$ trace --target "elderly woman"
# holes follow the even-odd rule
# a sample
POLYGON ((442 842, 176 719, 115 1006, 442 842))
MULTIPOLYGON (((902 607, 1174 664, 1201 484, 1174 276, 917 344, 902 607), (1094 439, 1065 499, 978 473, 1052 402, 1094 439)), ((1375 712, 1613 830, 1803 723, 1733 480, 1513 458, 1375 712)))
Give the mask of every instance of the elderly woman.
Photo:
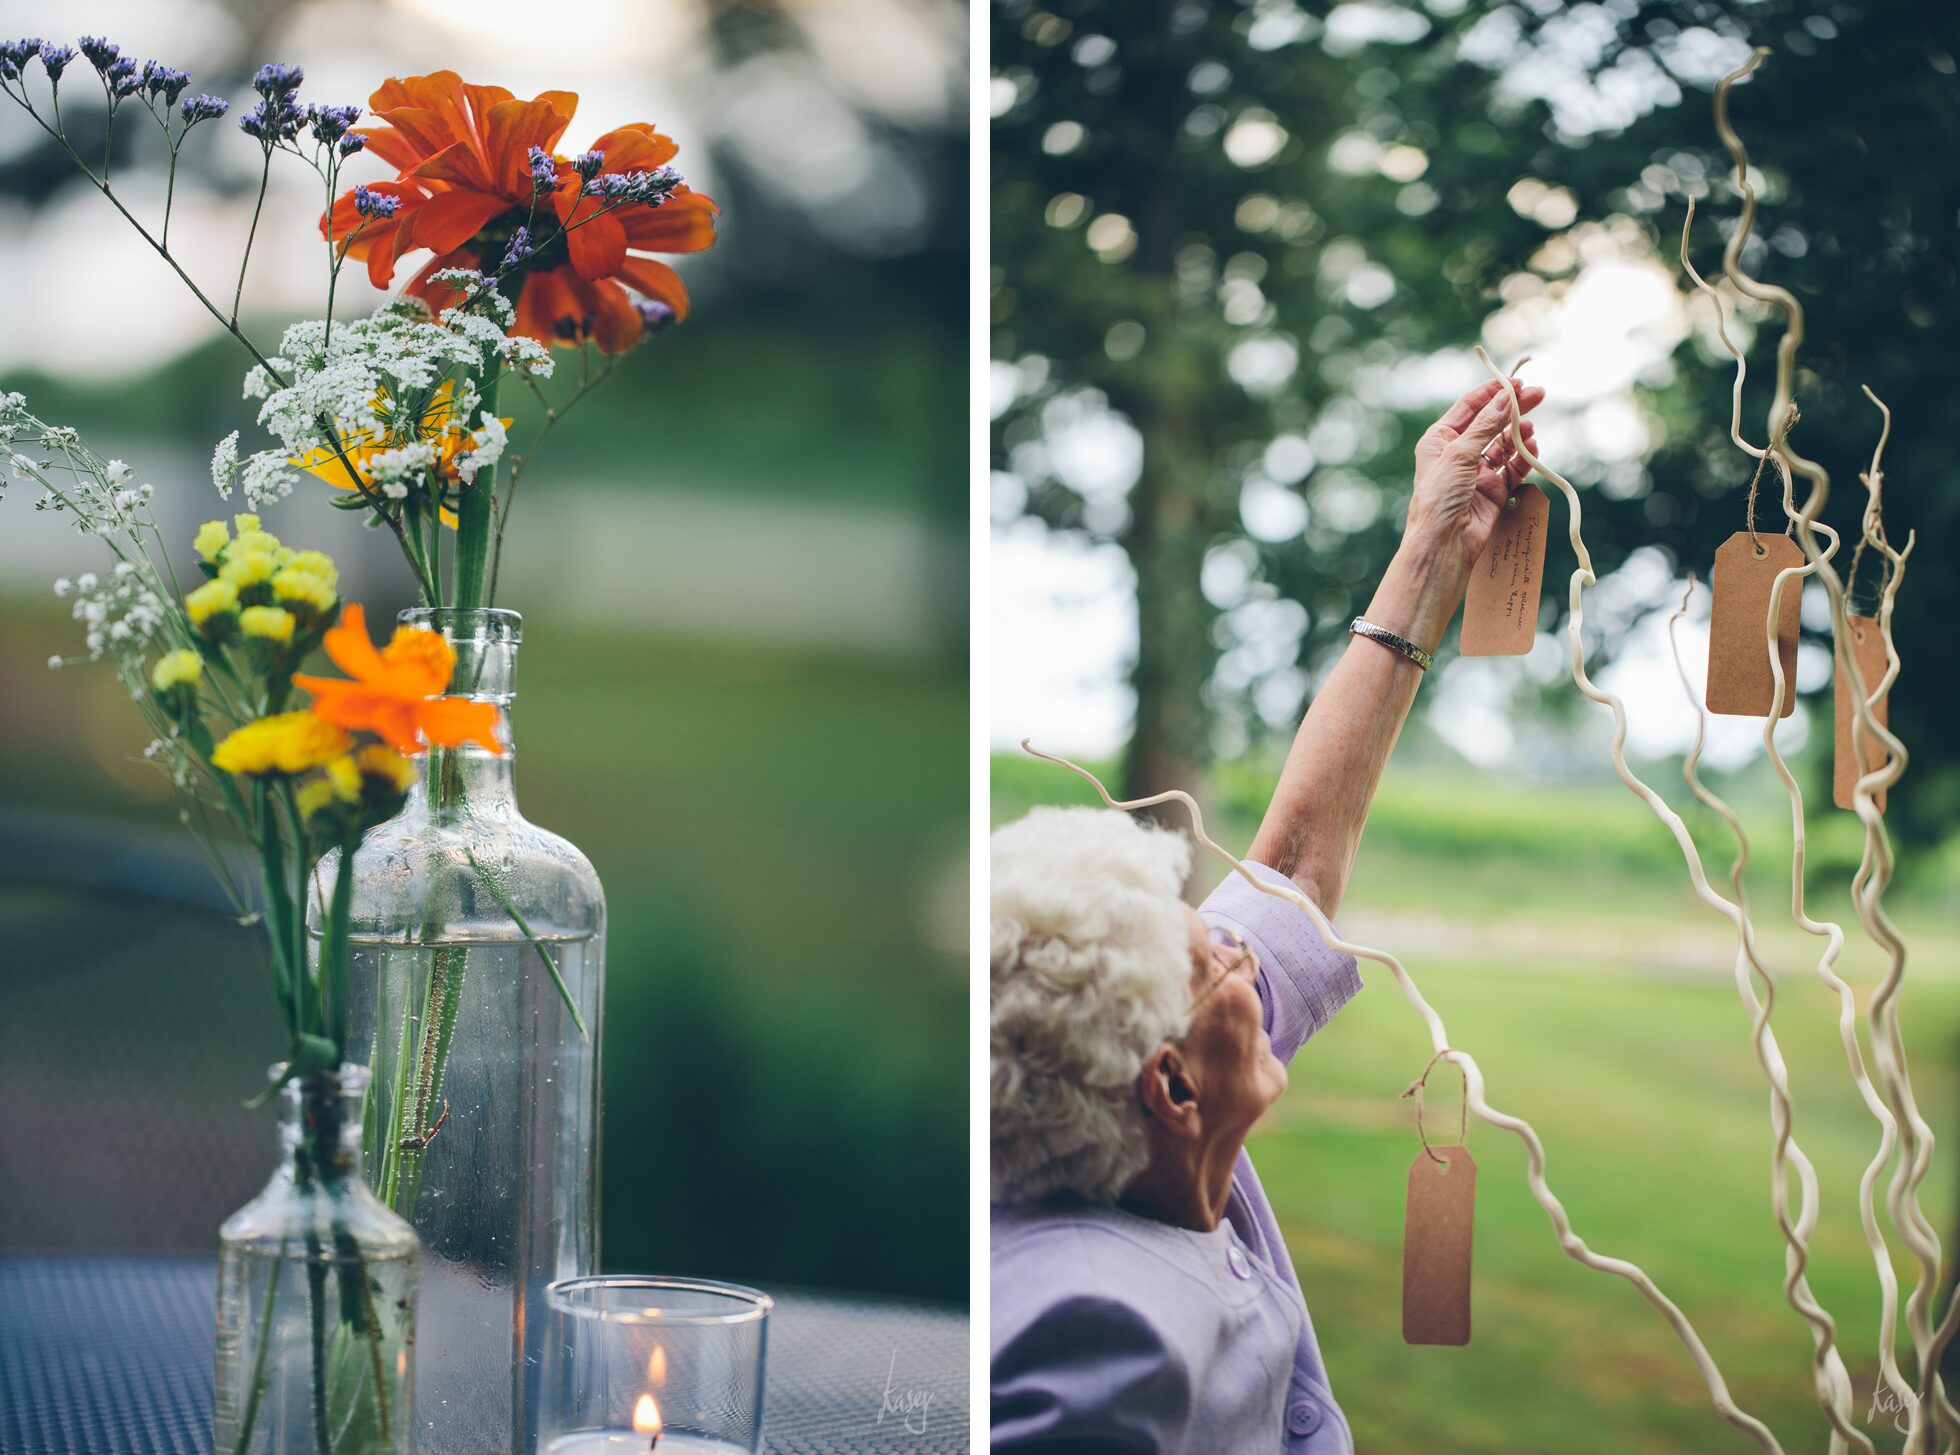
MULTIPOLYGON (((1361 986, 1354 959, 1330 950, 1305 912, 1231 875, 1196 911, 1181 901, 1190 855, 1183 837, 1103 810, 1044 808, 995 832, 991 850, 992 1436, 994 1450, 1316 1455, 1353 1449, 1286 1246, 1244 1145, 1251 1128, 1288 1086, 1287 1063, 1361 986)), ((1421 678, 1508 498, 1528 472, 1508 441, 1509 398, 1495 381, 1469 392, 1421 437, 1404 537, 1345 653, 1309 707, 1249 855, 1253 874, 1278 885, 1291 881, 1330 917, 1338 909, 1374 791, 1421 678)), ((1527 411, 1543 391, 1520 390, 1527 411)))

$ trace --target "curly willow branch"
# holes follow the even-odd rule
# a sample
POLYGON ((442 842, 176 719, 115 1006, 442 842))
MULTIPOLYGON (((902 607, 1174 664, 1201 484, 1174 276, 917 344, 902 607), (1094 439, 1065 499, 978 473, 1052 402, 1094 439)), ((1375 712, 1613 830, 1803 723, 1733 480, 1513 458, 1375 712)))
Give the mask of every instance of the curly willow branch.
MULTIPOLYGON (((1880 1128, 1880 1147, 1859 1182, 1860 1219, 1880 1286, 1880 1377, 1904 1408, 1915 1399, 1896 1363, 1897 1279, 1874 1208, 1874 1186, 1897 1145, 1897 1119, 1871 1084, 1858 1041, 1856 993, 1833 969, 1845 943, 1841 925, 1812 920, 1804 907, 1804 813, 1801 789, 1774 741, 1785 689, 1780 652, 1768 647, 1774 688, 1772 706, 1764 728, 1765 749, 1790 801, 1793 828, 1792 913, 1799 926, 1828 940, 1815 971, 1839 999, 1838 1027, 1852 1081, 1880 1128)), ((1718 338, 1737 365, 1729 431, 1738 448, 1761 461, 1772 452, 1749 444, 1741 432, 1741 398, 1747 360, 1723 327, 1724 300, 1694 268, 1688 251, 1696 204, 1688 198, 1680 255, 1685 273, 1715 306, 1718 338)), ((1773 641, 1785 578, 1802 577, 1816 568, 1810 563, 1779 575, 1772 588, 1768 634, 1773 641)), ((1724 818, 1742 845, 1740 825, 1707 795, 1693 774, 1694 755, 1683 766, 1692 790, 1724 818)), ((1783 411, 1772 447, 1786 439, 1792 410, 1783 411)), ((1827 560, 1839 548, 1835 532, 1820 526, 1831 538, 1830 549, 1820 554, 1827 560)), ((1686 690, 1700 720, 1704 708, 1691 687, 1686 690)), ((1732 879, 1740 901, 1742 864, 1739 860, 1732 879)), ((1779 476, 1788 487, 1787 469, 1778 455, 1779 476)), ((1678 611, 1668 624, 1671 648, 1673 628, 1678 611)))
POLYGON ((1451 1045, 1442 1019, 1424 998, 1401 961, 1388 952, 1344 940, 1307 896, 1292 888, 1272 885, 1252 874, 1243 862, 1206 835, 1201 809, 1189 794, 1175 789, 1136 800, 1117 801, 1091 772, 1066 759, 1037 750, 1024 738, 1022 748, 1031 755, 1066 768, 1089 783, 1108 807, 1131 812, 1176 800, 1190 814, 1194 839, 1261 892, 1286 901, 1305 911, 1331 949, 1385 966, 1426 1026, 1437 1058, 1453 1062, 1464 1076, 1466 1104, 1481 1121, 1517 1136, 1527 1150, 1527 1186, 1550 1220, 1562 1249, 1582 1266, 1628 1280, 1662 1314, 1695 1361, 1716 1409, 1728 1423, 1751 1436, 1762 1451, 1782 1455, 1782 1447, 1765 1425, 1736 1406, 1720 1370, 1686 1316, 1636 1263, 1595 1253, 1573 1230, 1567 1213, 1546 1182, 1544 1145, 1528 1121, 1493 1109, 1485 1098, 1482 1072, 1471 1054, 1451 1045))
MULTIPOLYGON (((1897 1127, 1894 1118, 1869 1081, 1857 1036, 1857 1005, 1853 988, 1831 972, 1828 956, 1818 971, 1839 998, 1838 1030, 1854 1085, 1881 1129, 1880 1149, 1860 1180, 1860 1212, 1862 1229, 1872 1256, 1881 1294, 1880 1333, 1880 1376, 1904 1408, 1915 1396, 1898 1369, 1895 1354, 1898 1295, 1897 1277, 1874 1207, 1873 1188, 1896 1143, 1897 1127)), ((1676 625, 1687 610, 1695 582, 1691 573, 1680 604, 1666 621, 1669 649, 1683 692, 1696 715, 1695 739, 1682 764, 1683 779, 1697 798, 1723 820, 1738 848, 1729 879, 1737 904, 1747 911, 1744 875, 1750 854, 1746 834, 1732 808, 1706 785, 1697 772, 1706 732, 1707 713, 1684 668, 1676 635, 1676 625)))
MULTIPOLYGON (((1888 967, 1867 1008, 1867 1024, 1877 1077, 1900 1128, 1900 1158, 1887 1190, 1887 1211, 1919 1263, 1918 1277, 1906 1307, 1907 1325, 1918 1355, 1918 1397, 1910 1404, 1907 1449, 1915 1455, 1931 1449, 1932 1432, 1924 1413, 1931 1404, 1950 1436, 1960 1435, 1960 1417, 1948 1400, 1938 1374, 1938 1344, 1930 1324, 1930 1307, 1940 1274, 1940 1239, 1916 1200, 1932 1156, 1934 1138, 1913 1096, 1898 1019, 1898 1003, 1905 965, 1905 945, 1881 903, 1893 869, 1892 848, 1873 794, 1898 782, 1908 760, 1903 743, 1877 720, 1851 644, 1845 589, 1829 559, 1832 553, 1819 549, 1816 532, 1832 533, 1816 521, 1829 495, 1829 473, 1781 438, 1770 444, 1785 480, 1785 507, 1810 567, 1824 586, 1830 603, 1836 667, 1851 688, 1853 760, 1863 764, 1867 741, 1877 740, 1887 761, 1859 778, 1853 792, 1854 811, 1863 825, 1869 872, 1861 865, 1861 886, 1852 901, 1867 934, 1887 953, 1888 967), (1808 481, 1812 489, 1801 507, 1795 505, 1792 472, 1808 481)), ((1769 51, 1759 47, 1741 67, 1717 84, 1714 107, 1715 125, 1735 167, 1734 184, 1743 201, 1737 227, 1725 250, 1724 266, 1732 282, 1743 295, 1775 306, 1786 324, 1777 348, 1775 388, 1768 415, 1773 427, 1792 407, 1795 354, 1804 337, 1804 310, 1789 290, 1753 278, 1740 263, 1756 208, 1745 147, 1728 120, 1728 94, 1733 85, 1758 67, 1769 51)), ((1798 815, 1795 918, 1808 932, 1820 932, 1801 910, 1802 825, 1798 815)), ((1768 608, 1774 614, 1791 568, 1777 576, 1768 608)), ((1888 677, 1895 655, 1887 619, 1888 677)))
POLYGON ((1833 1428, 1833 1452, 1845 1442, 1870 1455, 1874 1448, 1869 1438, 1852 1423, 1850 1377, 1835 1346, 1835 1323, 1812 1294, 1807 1281, 1808 1241, 1817 1220, 1817 1183, 1814 1168, 1792 1134, 1787 1069, 1768 1021, 1774 998, 1774 981, 1757 952, 1753 925, 1744 907, 1711 887, 1692 837, 1680 816, 1629 767, 1624 751, 1629 722, 1623 700, 1592 682, 1584 666, 1582 589, 1597 582, 1581 532, 1582 505, 1573 485, 1529 451, 1519 426, 1523 408, 1509 379, 1478 345, 1476 354, 1512 399, 1511 432, 1514 450, 1563 494, 1569 506, 1569 538, 1577 563, 1570 579, 1568 621, 1571 675, 1582 694, 1610 709, 1615 724, 1609 753, 1617 777, 1659 818, 1676 839, 1697 897, 1733 924, 1739 939, 1736 974, 1739 994, 1752 1015, 1752 1039, 1772 1093, 1772 1207, 1786 1243, 1785 1298, 1811 1329, 1814 1347, 1813 1374, 1819 1406, 1833 1428), (1797 1221, 1790 1222, 1787 1206, 1786 1165, 1796 1170, 1800 1195, 1797 1221), (1750 981, 1751 971, 1762 980, 1766 994, 1759 1004, 1750 981))

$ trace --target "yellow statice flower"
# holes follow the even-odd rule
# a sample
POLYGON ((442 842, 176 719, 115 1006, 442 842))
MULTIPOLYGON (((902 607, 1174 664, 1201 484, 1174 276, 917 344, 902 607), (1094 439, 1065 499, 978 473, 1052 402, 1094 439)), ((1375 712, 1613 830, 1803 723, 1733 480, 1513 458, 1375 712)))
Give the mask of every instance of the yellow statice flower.
POLYGON ((384 781, 396 794, 406 794, 413 785, 416 775, 415 765, 407 758, 385 745, 372 744, 360 750, 358 764, 363 774, 384 781))
POLYGON ((165 694, 182 687, 194 688, 201 678, 204 664, 200 654, 190 649, 181 649, 164 654, 154 666, 151 677, 152 685, 158 693, 165 694))
POLYGON ((313 614, 322 614, 331 609, 337 599, 333 582, 327 577, 301 569, 296 563, 279 571, 272 579, 273 594, 276 601, 298 606, 313 614))
POLYGON ((319 577, 324 580, 330 589, 337 591, 338 581, 338 571, 332 559, 324 553, 316 550, 299 551, 285 565, 286 569, 298 571, 319 577))
POLYGON ((349 803, 358 802, 362 792, 362 774, 355 760, 347 755, 330 760, 325 767, 325 779, 334 794, 341 800, 349 803))
POLYGON ((239 542, 235 541, 226 554, 217 579, 230 583, 241 590, 266 583, 277 573, 278 566, 271 550, 238 550, 239 542))
POLYGON ((210 581, 188 593, 184 599, 185 611, 193 624, 203 629, 213 616, 223 616, 236 612, 238 605, 238 587, 230 581, 221 578, 210 581))
POLYGON ((216 564, 220 554, 231 541, 230 530, 222 520, 213 520, 202 525, 194 538, 193 544, 202 561, 216 564))
POLYGON ((233 523, 236 530, 241 534, 260 531, 261 525, 260 517, 253 513, 239 513, 234 516, 233 523))
POLYGON ((333 787, 326 779, 313 779, 300 786, 296 793, 296 805, 303 822, 310 823, 329 808, 335 806, 337 802, 333 787))
POLYGON ((214 748, 211 761, 218 768, 238 775, 301 774, 350 751, 351 741, 343 731, 308 711, 296 711, 262 718, 236 729, 214 748))
POLYGON ((284 644, 289 643, 293 636, 296 623, 292 614, 283 608, 268 606, 250 606, 240 612, 239 627, 244 636, 284 644))

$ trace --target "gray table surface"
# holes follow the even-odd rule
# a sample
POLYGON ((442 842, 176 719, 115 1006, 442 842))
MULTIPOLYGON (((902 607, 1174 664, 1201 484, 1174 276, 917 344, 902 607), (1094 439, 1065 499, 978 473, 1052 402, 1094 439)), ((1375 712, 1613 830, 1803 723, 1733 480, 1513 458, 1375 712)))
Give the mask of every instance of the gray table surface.
MULTIPOLYGON (((0 1455, 209 1455, 214 1346, 215 1264, 199 1257, 61 1256, 0 1257, 0 1455)), ((778 1294, 769 1337, 764 1449, 776 1455, 965 1455, 969 1450, 969 1325, 964 1313, 941 1308, 810 1293, 778 1294), (890 1408, 912 1391, 910 1421, 890 1408)))

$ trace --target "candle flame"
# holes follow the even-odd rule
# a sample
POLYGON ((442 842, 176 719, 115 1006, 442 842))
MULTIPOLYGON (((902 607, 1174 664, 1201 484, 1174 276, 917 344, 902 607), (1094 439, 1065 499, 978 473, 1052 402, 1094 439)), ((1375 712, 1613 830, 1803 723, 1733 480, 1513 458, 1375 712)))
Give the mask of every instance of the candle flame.
POLYGON ((648 1434, 657 1436, 662 1426, 662 1422, 657 1403, 651 1394, 643 1394, 636 1403, 632 1418, 632 1428, 637 1433, 648 1434))
POLYGON ((664 1346, 656 1345, 651 1351, 647 1365, 647 1378, 649 1383, 655 1387, 663 1387, 667 1380, 668 1370, 668 1359, 664 1346))

